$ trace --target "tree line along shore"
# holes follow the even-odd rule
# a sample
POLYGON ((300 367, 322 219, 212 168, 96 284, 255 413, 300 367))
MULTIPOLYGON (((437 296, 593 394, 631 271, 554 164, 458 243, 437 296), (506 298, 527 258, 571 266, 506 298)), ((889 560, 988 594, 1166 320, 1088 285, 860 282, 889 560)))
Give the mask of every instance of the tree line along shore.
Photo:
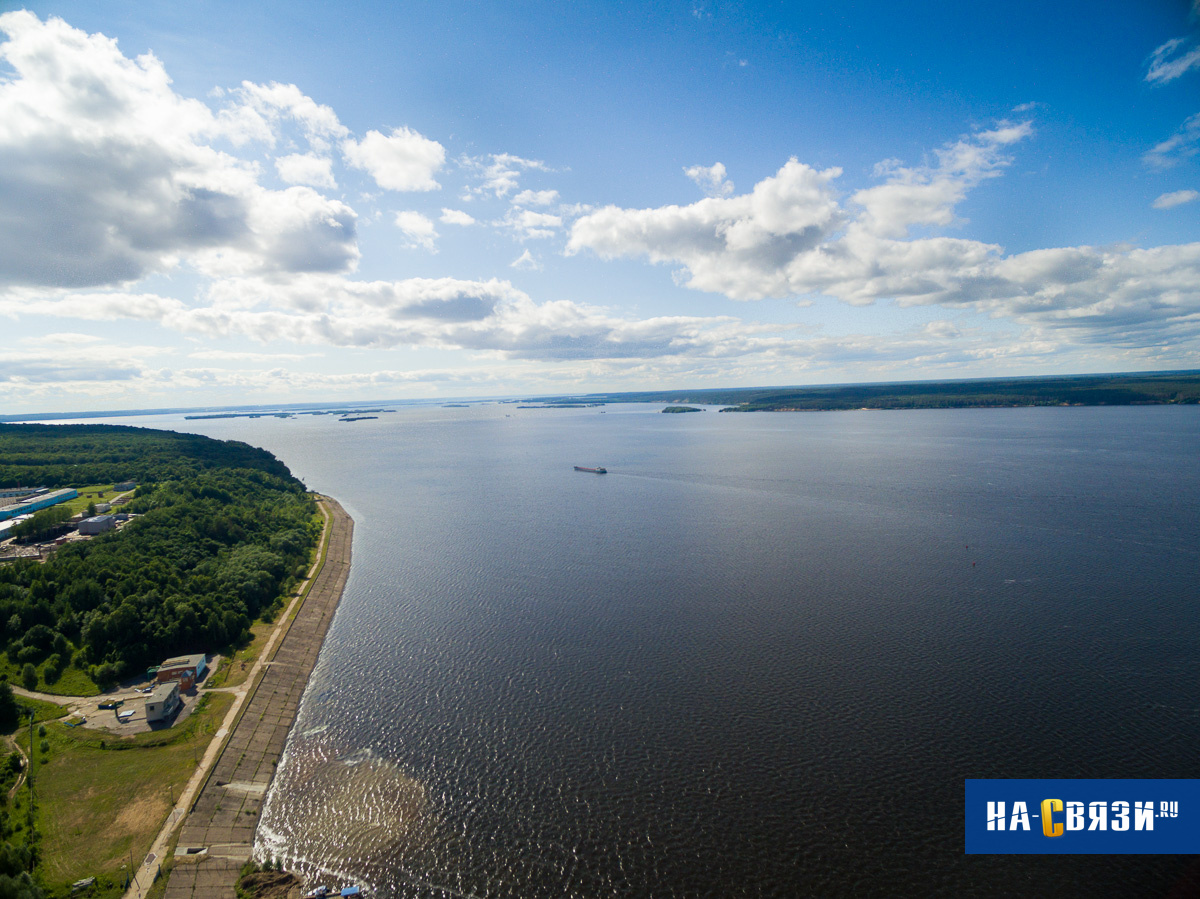
POLYGON ((723 406, 721 412, 880 410, 1041 406, 1067 406, 1200 404, 1200 371, 1141 373, 905 382, 797 387, 722 388, 589 394, 583 396, 530 398, 550 406, 576 407, 582 403, 692 403, 723 406))
POLYGON ((203 696, 195 712, 176 728, 126 738, 63 724, 61 707, 13 696, 8 681, 51 694, 92 695, 121 681, 145 676, 146 669, 168 657, 201 652, 229 655, 253 645, 257 622, 272 620, 305 576, 323 527, 314 498, 274 455, 240 442, 124 426, 0 424, 0 486, 74 487, 134 480, 140 486, 123 508, 132 515, 119 529, 59 546, 42 560, 17 559, 0 564, 0 731, 7 735, 7 750, 0 758, 0 899, 36 899, 71 895, 72 881, 99 875, 80 895, 111 897, 121 892, 121 865, 134 866, 145 835, 136 827, 90 828, 88 819, 118 821, 140 805, 156 831, 168 809, 167 796, 185 782, 229 704, 227 695, 203 696))

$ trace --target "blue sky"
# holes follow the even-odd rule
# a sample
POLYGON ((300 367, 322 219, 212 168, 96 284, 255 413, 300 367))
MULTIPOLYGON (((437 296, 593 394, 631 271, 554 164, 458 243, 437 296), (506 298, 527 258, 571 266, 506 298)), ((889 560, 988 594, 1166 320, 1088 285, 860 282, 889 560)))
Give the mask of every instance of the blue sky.
POLYGON ((10 412, 938 378, 1200 367, 1200 21, 1192 2, 1088 4, 642 3, 234 4, 49 2, 0 9, 0 304, 0 408, 10 412))

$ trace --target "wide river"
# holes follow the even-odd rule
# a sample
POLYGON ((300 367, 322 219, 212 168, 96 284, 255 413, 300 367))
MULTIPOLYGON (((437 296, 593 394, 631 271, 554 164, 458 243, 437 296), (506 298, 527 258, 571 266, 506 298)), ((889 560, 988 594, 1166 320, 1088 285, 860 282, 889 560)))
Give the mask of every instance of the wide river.
POLYGON ((356 520, 353 569, 262 818, 257 849, 328 881, 365 883, 379 897, 441 897, 1166 896, 1198 873, 1193 859, 1163 856, 965 856, 962 845, 965 777, 1200 778, 1200 408, 1076 408, 789 414, 659 414, 659 405, 547 410, 493 404, 467 408, 409 407, 351 424, 328 417, 184 421, 180 415, 116 420, 243 440, 272 450, 311 488, 337 497, 356 520), (572 465, 607 465, 607 476, 575 472, 572 465))

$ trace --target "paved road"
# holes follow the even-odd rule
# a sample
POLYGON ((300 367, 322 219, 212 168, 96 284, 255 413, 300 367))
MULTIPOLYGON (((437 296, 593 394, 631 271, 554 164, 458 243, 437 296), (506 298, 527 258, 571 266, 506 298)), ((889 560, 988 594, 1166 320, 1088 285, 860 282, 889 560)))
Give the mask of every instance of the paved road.
MULTIPOLYGON (((186 813, 166 891, 166 899, 236 899, 235 882, 242 865, 250 858, 259 812, 302 696, 350 571, 353 522, 337 502, 326 498, 323 502, 330 534, 326 561, 290 627, 277 629, 255 666, 201 764, 179 800, 124 899, 141 899, 157 877, 162 860, 180 818, 186 813), (181 856, 188 848, 201 851, 181 856), (221 740, 233 728, 228 740, 221 740)), ((287 622, 291 607, 280 619, 287 622)))

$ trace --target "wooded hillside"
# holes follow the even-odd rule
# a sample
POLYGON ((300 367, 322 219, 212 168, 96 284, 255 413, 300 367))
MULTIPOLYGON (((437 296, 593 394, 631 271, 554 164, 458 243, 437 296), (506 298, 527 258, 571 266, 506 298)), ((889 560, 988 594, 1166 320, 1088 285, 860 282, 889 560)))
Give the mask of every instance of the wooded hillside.
POLYGON ((101 685, 135 673, 172 655, 220 650, 241 640, 254 620, 275 605, 303 575, 321 528, 313 500, 282 463, 269 453, 246 444, 152 430, 111 426, 0 425, 0 482, 71 486, 132 478, 142 485, 125 509, 136 516, 119 530, 65 545, 44 563, 20 561, 0 565, 0 638, 10 667, 33 665, 43 683, 53 683, 72 665, 101 685))

